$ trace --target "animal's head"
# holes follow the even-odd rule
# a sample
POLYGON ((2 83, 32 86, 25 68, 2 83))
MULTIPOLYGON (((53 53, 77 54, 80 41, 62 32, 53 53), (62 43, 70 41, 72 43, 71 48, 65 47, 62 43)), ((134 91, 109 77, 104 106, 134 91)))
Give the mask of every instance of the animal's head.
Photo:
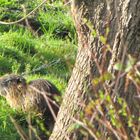
POLYGON ((9 74, 11 75, 5 75, 1 77, 0 78, 0 95, 4 96, 4 97, 8 95, 6 94, 11 94, 11 93, 13 89, 13 93, 15 89, 16 92, 16 90, 20 90, 22 88, 23 90, 26 86, 26 80, 21 76, 13 74, 9 74))

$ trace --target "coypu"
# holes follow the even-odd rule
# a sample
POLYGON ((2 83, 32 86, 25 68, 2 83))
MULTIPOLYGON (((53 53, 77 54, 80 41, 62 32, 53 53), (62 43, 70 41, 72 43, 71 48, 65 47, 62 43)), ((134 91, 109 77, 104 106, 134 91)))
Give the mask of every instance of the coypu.
MULTIPOLYGON (((51 132, 53 128, 55 120, 55 118, 59 109, 58 105, 57 107, 56 97, 60 97, 61 94, 60 93, 58 89, 50 82, 44 79, 39 79, 31 81, 28 83, 27 84, 26 79, 19 75, 11 74, 9 75, 7 75, 0 77, 0 95, 4 97, 12 108, 14 108, 18 110, 23 110, 21 111, 29 113, 29 116, 32 112, 33 116, 41 117, 41 120, 45 129, 45 130, 49 130, 49 132, 51 132), (51 110, 52 108, 53 112, 51 110), (51 107, 48 106, 50 105, 51 107), (53 114, 54 112, 54 116, 53 114)), ((49 134, 44 133, 44 129, 43 131, 42 128, 38 128, 38 126, 35 126, 37 130, 38 132, 39 130, 39 138, 40 136, 41 140, 45 140, 48 139, 49 134)), ((34 135, 35 134, 31 134, 33 138, 34 137, 36 139, 34 135)), ((33 125, 36 125, 36 121, 35 124, 33 125)))
POLYGON ((52 117, 50 109, 48 106, 48 103, 50 104, 55 113, 55 115, 57 115, 58 109, 55 104, 56 100, 55 101, 55 96, 59 97, 60 95, 60 93, 58 89, 50 82, 44 79, 39 79, 31 81, 28 84, 26 81, 22 76, 13 74, 9 74, 11 75, 7 75, 0 78, 0 95, 6 98, 7 102, 9 103, 11 107, 16 109, 20 109, 25 112, 31 112, 42 115, 47 114, 51 115, 51 117, 52 117), (45 101, 48 100, 48 101, 49 102, 45 101))

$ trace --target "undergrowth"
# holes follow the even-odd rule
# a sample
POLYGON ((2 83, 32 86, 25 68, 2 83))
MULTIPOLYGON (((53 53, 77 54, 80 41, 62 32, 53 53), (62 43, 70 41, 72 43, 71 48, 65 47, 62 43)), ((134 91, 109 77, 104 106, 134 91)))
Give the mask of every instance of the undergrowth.
MULTIPOLYGON (((72 20, 69 15, 67 8, 63 6, 61 1, 57 1, 52 4, 46 4, 42 6, 39 10, 28 18, 29 23, 31 28, 26 25, 25 21, 14 25, 0 25, 0 76, 10 73, 21 74, 25 74, 25 78, 29 81, 35 79, 42 78, 47 79, 56 85, 61 92, 64 93, 69 78, 74 64, 76 51, 77 49, 76 45, 77 40, 74 26, 72 20), (58 63, 50 64, 58 60, 58 63), (48 65, 48 66, 41 68, 44 65, 48 65)), ((0 101, 0 139, 7 140, 15 140, 20 138, 9 117, 9 114, 16 117, 19 123, 25 122, 25 115, 14 110, 9 107, 9 106, 1 96, 0 101)), ((28 12, 34 9, 42 0, 28 1, 6 0, 0 0, 0 20, 9 22, 10 21, 14 21, 20 19, 24 14, 21 4, 23 4, 28 12)), ((24 130, 26 131, 26 124, 25 126, 22 124, 24 130)))

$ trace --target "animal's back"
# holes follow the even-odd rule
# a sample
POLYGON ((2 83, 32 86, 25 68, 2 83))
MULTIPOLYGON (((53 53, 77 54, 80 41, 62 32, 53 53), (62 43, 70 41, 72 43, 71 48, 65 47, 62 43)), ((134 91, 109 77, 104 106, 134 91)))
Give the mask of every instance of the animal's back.
POLYGON ((58 107, 54 104, 57 104, 56 99, 55 101, 56 96, 60 96, 60 92, 59 91, 54 84, 53 84, 47 80, 43 79, 36 79, 38 80, 34 80, 28 83, 28 88, 26 96, 25 107, 27 111, 29 108, 30 112, 31 110, 45 114, 44 113, 46 112, 47 114, 51 114, 50 107, 48 106, 48 102, 49 103, 53 110, 54 110, 54 111, 56 115, 58 111, 58 107))
POLYGON ((60 95, 60 91, 56 88, 56 86, 47 80, 43 79, 38 79, 34 80, 30 82, 29 81, 29 86, 35 87, 37 89, 42 92, 44 91, 51 95, 60 95))

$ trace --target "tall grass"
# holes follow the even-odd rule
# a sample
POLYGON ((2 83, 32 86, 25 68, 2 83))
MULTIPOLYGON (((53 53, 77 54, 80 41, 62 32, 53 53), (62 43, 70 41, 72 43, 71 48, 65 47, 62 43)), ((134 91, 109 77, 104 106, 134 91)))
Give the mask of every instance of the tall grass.
MULTIPOLYGON (((20 74, 25 73, 25 76, 28 81, 39 78, 44 78, 49 80, 55 84, 62 93, 64 92, 72 69, 74 64, 76 51, 77 50, 76 45, 77 41, 75 31, 72 20, 69 15, 67 8, 64 7, 60 1, 57 1, 53 4, 47 4, 42 7, 35 13, 28 18, 29 23, 33 31, 30 30, 24 21, 18 24, 8 26, 4 25, 0 25, 0 76, 9 73, 15 73, 20 74), (42 66, 42 65, 51 63, 52 61, 56 61, 60 58, 60 61, 54 65, 40 69, 32 73, 36 69, 42 66)), ((0 139, 6 140, 10 139, 11 140, 19 139, 19 135, 10 120, 9 115, 14 116, 18 122, 23 128, 26 132, 27 128, 25 118, 25 114, 16 111, 9 107, 5 100, 1 96, 0 101, 0 139)), ((23 9, 21 8, 21 4, 24 4, 27 11, 28 12, 35 8, 42 0, 30 1, 15 1, 2 0, 0 3, 0 20, 7 21, 13 21, 18 19, 23 16, 23 9)))

